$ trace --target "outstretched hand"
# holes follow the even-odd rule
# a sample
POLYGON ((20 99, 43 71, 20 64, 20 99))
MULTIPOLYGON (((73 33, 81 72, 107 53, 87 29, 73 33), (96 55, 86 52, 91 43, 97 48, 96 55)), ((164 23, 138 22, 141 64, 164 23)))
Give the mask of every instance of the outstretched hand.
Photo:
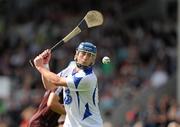
POLYGON ((40 54, 34 59, 34 63, 36 67, 36 68, 41 67, 45 66, 44 65, 44 64, 48 64, 50 60, 51 56, 51 51, 48 49, 44 51, 40 54))
POLYGON ((50 49, 46 49, 45 51, 40 54, 43 58, 43 64, 49 64, 49 62, 51 58, 51 50, 50 49))

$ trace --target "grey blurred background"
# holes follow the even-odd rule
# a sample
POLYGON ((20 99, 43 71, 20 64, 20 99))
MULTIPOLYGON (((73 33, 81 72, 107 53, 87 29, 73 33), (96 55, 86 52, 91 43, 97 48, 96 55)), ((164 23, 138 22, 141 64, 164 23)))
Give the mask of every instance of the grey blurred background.
POLYGON ((170 127, 170 123, 175 122, 180 123, 180 103, 178 97, 178 84, 176 80, 178 70, 177 65, 178 57, 177 53, 178 41, 177 31, 178 25, 178 17, 177 16, 178 0, 75 0, 0 0, 0 127, 26 127, 29 119, 36 109, 45 91, 43 87, 39 73, 35 69, 31 67, 28 61, 43 50, 52 46, 70 32, 79 22, 86 13, 90 10, 99 10, 104 16, 104 23, 102 26, 84 31, 62 47, 53 53, 53 57, 50 64, 51 70, 57 73, 66 66, 74 56, 76 46, 82 41, 90 41, 96 44, 98 51, 97 60, 95 66, 95 70, 98 77, 100 101, 99 105, 102 113, 105 127, 170 127), (101 64, 101 59, 105 56, 111 57, 111 63, 106 65, 101 64))

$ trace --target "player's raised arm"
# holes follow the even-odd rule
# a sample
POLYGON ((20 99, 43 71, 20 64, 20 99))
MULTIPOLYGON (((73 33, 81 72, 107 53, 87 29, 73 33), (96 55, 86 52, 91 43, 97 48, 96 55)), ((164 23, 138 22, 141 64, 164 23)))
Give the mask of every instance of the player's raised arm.
POLYGON ((37 70, 41 73, 43 81, 43 84, 46 86, 44 87, 50 89, 56 86, 67 86, 66 82, 64 78, 60 77, 54 73, 52 72, 43 65, 48 61, 46 61, 46 57, 50 59, 49 57, 51 56, 50 50, 46 50, 40 54, 34 59, 34 63, 37 70))
MULTIPOLYGON (((48 69, 49 71, 49 62, 51 58, 51 51, 48 49, 43 52, 41 54, 43 58, 43 61, 44 67, 48 69)), ((48 90, 49 88, 51 90, 55 88, 56 86, 51 83, 42 75, 41 76, 42 80, 44 87, 44 88, 48 90)))

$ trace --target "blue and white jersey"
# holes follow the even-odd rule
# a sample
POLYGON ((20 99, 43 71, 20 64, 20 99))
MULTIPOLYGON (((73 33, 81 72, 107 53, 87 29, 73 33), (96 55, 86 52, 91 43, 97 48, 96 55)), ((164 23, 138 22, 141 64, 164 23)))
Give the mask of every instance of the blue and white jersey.
POLYGON ((58 74, 58 75, 66 78, 66 80, 68 87, 64 87, 64 104, 66 111, 66 116, 65 120, 64 127, 101 127, 104 125, 103 124, 98 104, 98 93, 97 78, 92 69, 93 68, 88 68, 84 70, 81 70, 77 72, 75 70, 76 66, 75 62, 71 62, 68 67, 58 74))

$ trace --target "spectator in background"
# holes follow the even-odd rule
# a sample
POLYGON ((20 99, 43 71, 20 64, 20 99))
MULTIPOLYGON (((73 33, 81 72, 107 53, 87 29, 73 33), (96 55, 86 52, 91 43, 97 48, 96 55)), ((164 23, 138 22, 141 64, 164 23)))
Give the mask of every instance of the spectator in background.
POLYGON ((149 97, 147 102, 146 106, 145 110, 146 109, 143 113, 144 125, 146 127, 156 127, 157 121, 157 102, 155 101, 157 101, 155 97, 155 95, 154 97, 153 95, 149 97))
POLYGON ((165 84, 168 80, 169 77, 162 64, 158 64, 156 67, 156 68, 152 75, 150 79, 151 85, 156 88, 158 88, 164 85, 165 85, 165 84))
POLYGON ((167 127, 179 127, 180 125, 178 122, 173 122, 169 123, 167 127))
POLYGON ((24 109, 21 114, 21 118, 20 127, 27 127, 28 125, 28 123, 30 119, 33 115, 35 112, 35 108, 33 107, 28 107, 24 109))
POLYGON ((171 104, 167 113, 167 115, 170 123, 171 122, 176 121, 178 123, 180 123, 180 106, 178 105, 178 101, 177 103, 174 99, 174 102, 172 99, 171 104))

